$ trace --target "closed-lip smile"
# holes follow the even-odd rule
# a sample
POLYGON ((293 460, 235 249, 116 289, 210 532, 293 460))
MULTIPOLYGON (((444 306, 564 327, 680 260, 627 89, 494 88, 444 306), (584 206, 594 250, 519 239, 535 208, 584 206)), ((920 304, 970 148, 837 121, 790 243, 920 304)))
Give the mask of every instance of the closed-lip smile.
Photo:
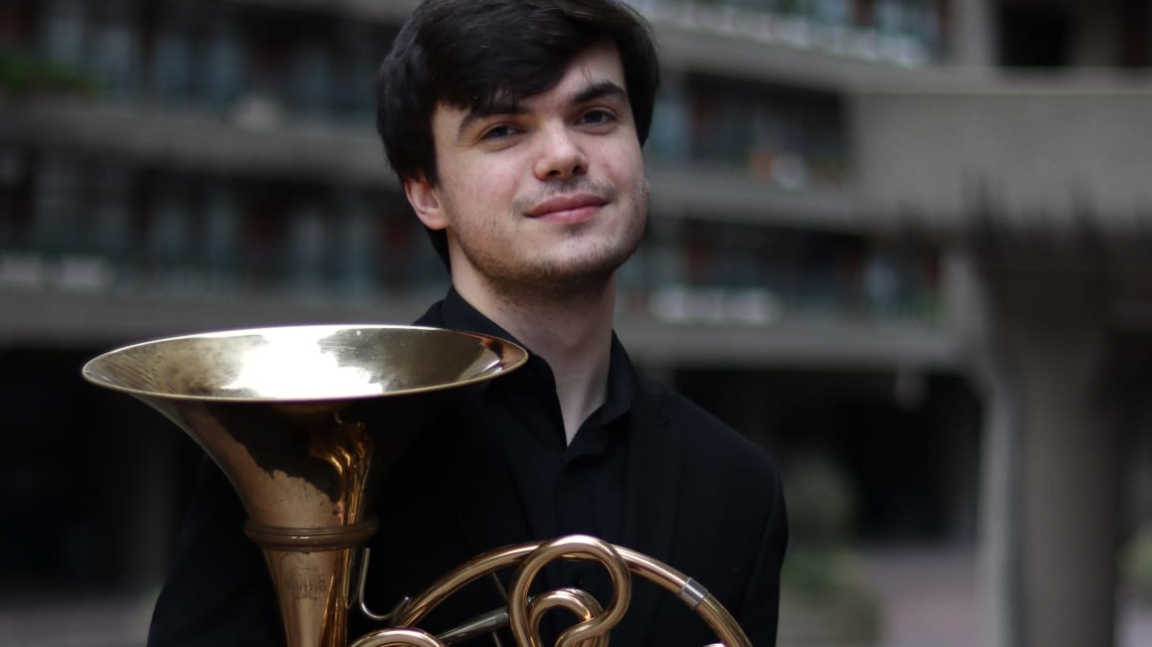
POLYGON ((558 217, 562 219, 570 219, 579 220, 589 216, 598 208, 607 204, 607 200, 594 194, 578 194, 553 197, 539 204, 529 211, 527 215, 534 218, 547 217, 558 217))

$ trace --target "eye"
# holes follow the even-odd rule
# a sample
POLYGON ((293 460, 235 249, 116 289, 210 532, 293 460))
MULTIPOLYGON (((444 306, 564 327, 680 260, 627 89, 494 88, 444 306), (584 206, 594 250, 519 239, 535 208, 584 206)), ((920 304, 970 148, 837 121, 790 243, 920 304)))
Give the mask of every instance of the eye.
POLYGON ((480 137, 481 141, 496 141, 509 138, 518 132, 513 126, 506 124, 496 124, 483 131, 480 137))
POLYGON ((581 124, 596 126, 601 125, 607 125, 615 122, 615 117, 613 113, 605 109, 596 108, 588 111, 582 114, 579 120, 581 124))

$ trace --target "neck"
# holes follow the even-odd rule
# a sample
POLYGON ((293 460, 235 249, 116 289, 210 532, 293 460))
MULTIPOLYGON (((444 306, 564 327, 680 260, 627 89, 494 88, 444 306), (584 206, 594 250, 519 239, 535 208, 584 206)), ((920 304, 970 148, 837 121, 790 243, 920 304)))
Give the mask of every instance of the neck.
POLYGON ((456 282, 455 287, 462 297, 483 314, 506 330, 548 363, 553 372, 564 423, 566 439, 570 443, 583 421, 604 403, 610 356, 616 280, 611 277, 602 288, 582 291, 575 299, 571 294, 551 298, 509 299, 465 282, 456 282))

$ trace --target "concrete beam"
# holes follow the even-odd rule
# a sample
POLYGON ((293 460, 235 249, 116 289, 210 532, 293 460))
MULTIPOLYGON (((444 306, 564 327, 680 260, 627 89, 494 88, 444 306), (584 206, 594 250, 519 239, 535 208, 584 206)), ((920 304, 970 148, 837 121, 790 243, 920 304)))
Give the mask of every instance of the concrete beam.
POLYGON ((964 81, 958 78, 930 84, 855 91, 849 101, 857 154, 855 165, 861 219, 895 228, 914 228, 943 235, 977 232, 1030 236, 1078 238, 1091 231, 1109 237, 1128 237, 1152 231, 1152 139, 1141 135, 1152 130, 1152 91, 1145 84, 1097 79, 1083 82, 1070 78, 1043 80, 964 81))

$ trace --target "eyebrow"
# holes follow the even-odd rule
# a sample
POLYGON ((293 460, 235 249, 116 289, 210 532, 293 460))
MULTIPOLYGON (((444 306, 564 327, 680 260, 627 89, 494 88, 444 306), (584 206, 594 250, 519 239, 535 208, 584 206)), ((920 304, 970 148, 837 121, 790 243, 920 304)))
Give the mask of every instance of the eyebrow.
MULTIPOLYGON (((522 115, 527 113, 528 109, 517 100, 496 100, 472 108, 462 120, 458 128, 457 135, 458 139, 463 137, 465 133, 476 121, 495 115, 522 115)), ((612 97, 627 100, 627 92, 618 84, 610 80, 604 80, 585 87, 571 96, 568 100, 568 105, 578 105, 606 97, 612 97)))
POLYGON ((622 99, 627 99, 627 92, 620 86, 614 82, 609 80, 605 80, 591 85, 577 93, 570 100, 571 105, 584 103, 604 97, 610 97, 622 99))

